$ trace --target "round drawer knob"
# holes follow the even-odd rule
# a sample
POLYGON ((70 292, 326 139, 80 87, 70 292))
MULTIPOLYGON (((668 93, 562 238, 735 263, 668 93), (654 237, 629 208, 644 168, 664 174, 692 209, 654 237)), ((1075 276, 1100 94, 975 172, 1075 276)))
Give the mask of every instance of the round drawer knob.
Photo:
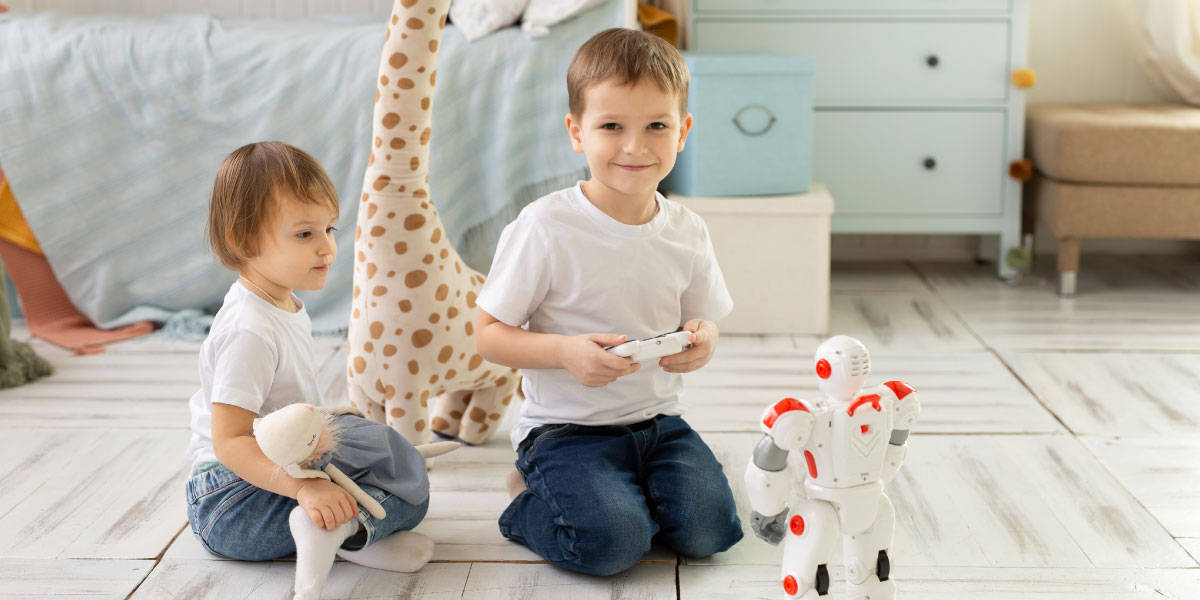
POLYGON ((929 55, 926 59, 927 65, 932 68, 936 68, 939 65, 940 61, 939 57, 936 55, 929 55))
POLYGON ((932 157, 926 157, 923 162, 924 168, 927 170, 934 170, 937 166, 937 161, 932 157))

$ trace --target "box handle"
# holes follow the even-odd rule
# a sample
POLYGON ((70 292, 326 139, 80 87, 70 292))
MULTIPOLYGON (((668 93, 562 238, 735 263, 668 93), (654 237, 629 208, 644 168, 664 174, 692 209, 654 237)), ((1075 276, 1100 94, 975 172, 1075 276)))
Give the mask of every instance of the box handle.
POLYGON ((753 104, 746 106, 739 110, 733 118, 733 122, 740 132, 745 135, 753 137, 762 135, 768 132, 776 121, 776 117, 768 107, 760 104, 753 104), (766 113, 769 119, 765 127, 758 131, 748 131, 741 122, 740 118, 747 112, 755 109, 763 111, 766 113))

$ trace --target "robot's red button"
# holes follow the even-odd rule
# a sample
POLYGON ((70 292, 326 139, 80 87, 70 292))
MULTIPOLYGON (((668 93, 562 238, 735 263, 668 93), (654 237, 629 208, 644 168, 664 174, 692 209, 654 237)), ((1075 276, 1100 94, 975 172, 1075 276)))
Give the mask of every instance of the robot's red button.
POLYGON ((790 529, 793 534, 798 536, 803 534, 805 527, 804 519, 799 515, 794 515, 789 522, 790 529))
POLYGON ((785 592, 789 595, 793 595, 797 592, 798 588, 797 582, 793 576, 789 575, 783 579, 783 587, 785 592))
POLYGON ((816 364, 816 374, 822 379, 826 379, 830 377, 831 373, 831 366, 826 359, 820 359, 816 364))
POLYGON ((867 425, 862 425, 861 428, 861 433, 866 435, 869 431, 869 426, 867 425))

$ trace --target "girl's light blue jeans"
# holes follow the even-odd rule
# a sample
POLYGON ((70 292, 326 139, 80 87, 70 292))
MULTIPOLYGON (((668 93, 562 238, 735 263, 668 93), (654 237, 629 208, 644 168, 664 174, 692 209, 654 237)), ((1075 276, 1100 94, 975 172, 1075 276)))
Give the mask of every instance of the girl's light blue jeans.
MULTIPOLYGON (((193 532, 210 552, 228 558, 251 561, 273 560, 295 553, 295 546, 288 524, 289 514, 298 504, 296 500, 257 487, 246 482, 222 464, 191 477, 186 486, 189 522, 193 532)), ((350 550, 359 549, 397 531, 410 530, 422 520, 428 510, 428 499, 419 505, 413 505, 373 486, 360 485, 365 492, 379 501, 386 511, 385 519, 375 519, 360 505, 358 518, 365 529, 347 540, 341 547, 350 550)))

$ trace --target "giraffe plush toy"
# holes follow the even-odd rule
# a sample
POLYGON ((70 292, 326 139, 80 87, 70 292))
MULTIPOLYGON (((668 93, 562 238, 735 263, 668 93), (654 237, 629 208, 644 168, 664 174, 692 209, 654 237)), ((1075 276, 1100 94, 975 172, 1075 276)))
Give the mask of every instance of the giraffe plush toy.
POLYGON ((518 370, 486 362, 475 350, 472 327, 477 313, 475 301, 485 277, 466 266, 448 239, 430 194, 428 173, 431 112, 436 75, 436 57, 450 0, 396 0, 381 60, 373 122, 374 135, 357 219, 352 313, 349 330, 348 379, 350 402, 373 420, 389 424, 416 446, 431 441, 431 430, 473 445, 484 443, 490 438, 519 388, 518 370), (428 407, 431 399, 436 399, 431 415, 428 407))

